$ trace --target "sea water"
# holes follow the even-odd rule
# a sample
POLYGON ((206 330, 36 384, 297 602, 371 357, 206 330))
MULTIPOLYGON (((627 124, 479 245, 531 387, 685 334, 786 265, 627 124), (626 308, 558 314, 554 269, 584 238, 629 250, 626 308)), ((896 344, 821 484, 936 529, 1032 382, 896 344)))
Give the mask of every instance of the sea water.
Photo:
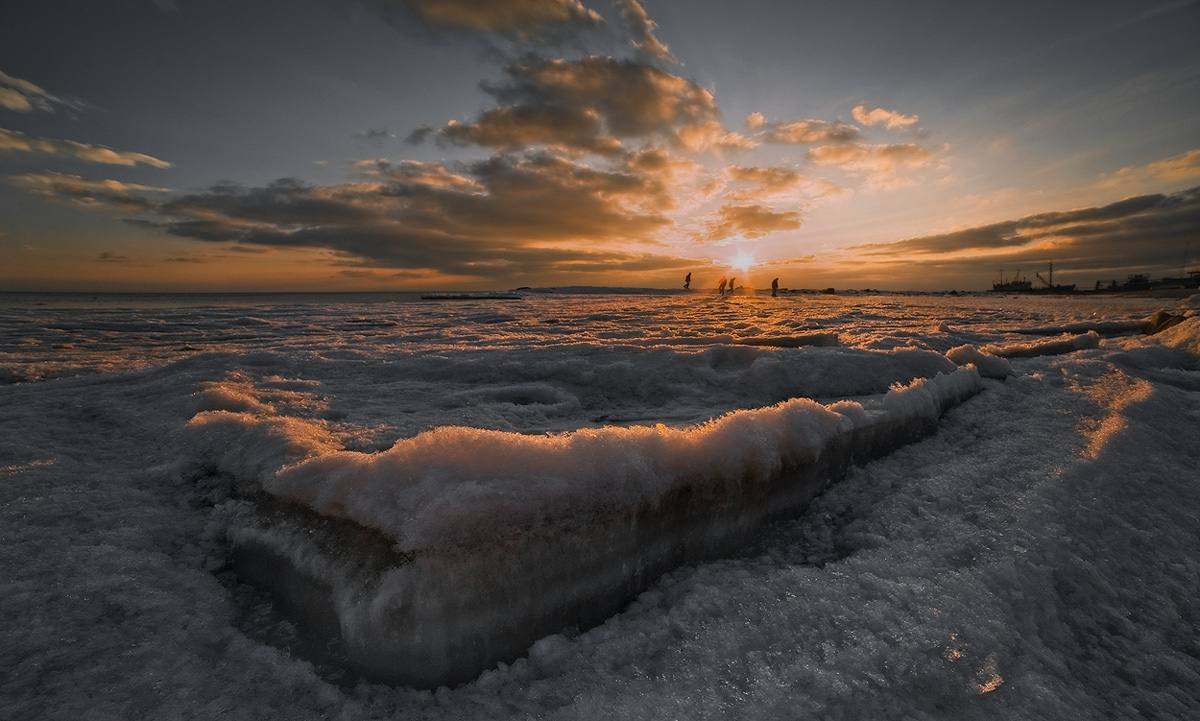
MULTIPOLYGON (((1187 717, 1200 711, 1200 600, 1200 478, 1200 329, 1196 299, 793 294, 781 296, 544 289, 517 298, 422 299, 419 294, 186 296, 0 295, 0 528, 4 578, 0 704, 15 718, 686 718, 1008 718, 1187 717), (793 399, 859 404, 968 362, 992 369, 983 392, 946 414, 936 435, 848 473, 798 518, 770 527, 745 555, 676 569, 598 627, 565 629, 536 641, 525 656, 455 688, 431 692, 368 683, 305 656, 296 629, 229 569, 225 511, 253 484, 306 457, 327 464, 371 462, 417 443, 447 473, 417 526, 435 542, 498 523, 483 485, 500 475, 518 492, 505 513, 572 503, 568 490, 605 460, 544 469, 545 446, 584 434, 659 433, 682 448, 725 418, 752 430, 725 438, 720 458, 739 458, 771 424, 764 410, 793 399), (217 413, 242 423, 218 448, 198 441, 194 429, 217 413), (1188 319, 1160 334, 1143 336, 1146 318, 1161 308, 1188 319), (485 462, 464 461, 472 434, 493 447, 485 462)), ((623 470, 617 496, 640 494, 654 479, 623 470)))

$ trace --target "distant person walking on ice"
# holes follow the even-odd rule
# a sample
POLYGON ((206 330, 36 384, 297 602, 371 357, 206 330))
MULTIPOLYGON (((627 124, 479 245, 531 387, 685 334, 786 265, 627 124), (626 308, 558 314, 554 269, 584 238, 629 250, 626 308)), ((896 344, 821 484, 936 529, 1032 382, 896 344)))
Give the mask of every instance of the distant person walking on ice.
POLYGON ((721 276, 719 283, 719 295, 724 295, 725 289, 728 282, 725 276, 721 276))
POLYGON ((685 277, 684 289, 690 289, 691 274, 689 271, 685 277))
POLYGON ((773 278, 771 285, 771 297, 777 297, 778 287, 778 278, 773 278))

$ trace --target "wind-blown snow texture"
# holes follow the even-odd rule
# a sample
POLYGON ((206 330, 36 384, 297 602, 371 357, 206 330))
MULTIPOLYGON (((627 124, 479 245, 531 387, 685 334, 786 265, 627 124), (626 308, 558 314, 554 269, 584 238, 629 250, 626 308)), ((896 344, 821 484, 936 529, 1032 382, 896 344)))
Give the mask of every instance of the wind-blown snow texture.
MULTIPOLYGON (((169 298, 124 309, 100 302, 12 296, 0 316, 0 494, 0 648, 0 708, 11 718, 1057 718, 1194 717, 1200 713, 1200 442, 1200 320, 1193 300, 878 296, 717 299, 682 295, 543 295, 516 301, 338 302, 300 297, 194 307, 169 298), (262 597, 229 576, 224 524, 246 483, 345 457, 421 443, 452 462, 465 438, 486 438, 508 457, 512 483, 535 457, 503 434, 645 434, 662 422, 662 438, 696 439, 705 422, 737 410, 756 418, 790 397, 869 403, 889 389, 969 362, 989 371, 984 392, 944 416, 938 434, 850 472, 799 519, 775 526, 746 557, 678 569, 598 628, 543 637, 525 657, 457 688, 429 692, 360 683, 291 652, 297 636, 262 597), (743 340, 794 338, 836 332, 841 348, 738 345, 743 340), (1151 337, 1138 332, 1160 307, 1189 318, 1151 337), (207 443, 195 426, 222 420, 239 426, 227 442, 207 443)), ((611 492, 637 494, 636 472, 611 492)), ((750 453, 734 433, 725 454, 750 453)), ((435 523, 422 533, 459 532, 435 523)))

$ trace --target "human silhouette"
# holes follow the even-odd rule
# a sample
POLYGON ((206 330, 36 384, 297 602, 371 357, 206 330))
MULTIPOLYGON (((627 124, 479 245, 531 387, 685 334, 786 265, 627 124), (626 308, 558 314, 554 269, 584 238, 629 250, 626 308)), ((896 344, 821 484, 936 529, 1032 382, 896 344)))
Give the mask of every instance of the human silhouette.
POLYGON ((777 297, 778 287, 778 278, 774 278, 771 283, 771 297, 777 297))
POLYGON ((726 277, 722 276, 719 281, 719 295, 724 295, 724 294, 728 281, 726 277))
POLYGON ((735 278, 730 278, 728 285, 728 289, 731 296, 734 292, 735 286, 735 278))
POLYGON ((690 271, 685 277, 684 289, 690 289, 691 275, 690 271))

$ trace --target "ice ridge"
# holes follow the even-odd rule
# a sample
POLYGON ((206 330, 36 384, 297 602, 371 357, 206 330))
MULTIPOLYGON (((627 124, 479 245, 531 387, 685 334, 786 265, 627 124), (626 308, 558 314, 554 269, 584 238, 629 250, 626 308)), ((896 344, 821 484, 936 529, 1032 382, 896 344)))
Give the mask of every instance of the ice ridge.
POLYGON ((369 454, 340 451, 314 427, 299 422, 224 411, 201 412, 189 425, 195 441, 218 470, 241 480, 244 500, 227 506, 228 537, 240 575, 271 590, 307 635, 309 648, 376 681, 429 688, 471 680, 484 670, 521 657, 538 638, 570 628, 588 628, 613 615, 665 573, 681 565, 734 556, 750 548, 766 523, 797 515, 811 499, 852 464, 865 462, 933 432, 942 413, 982 389, 979 372, 972 366, 895 388, 872 402, 841 401, 827 406, 798 398, 766 408, 738 411, 693 428, 648 427, 584 429, 572 433, 537 436, 464 428, 442 428, 399 442, 388 452, 369 454))

